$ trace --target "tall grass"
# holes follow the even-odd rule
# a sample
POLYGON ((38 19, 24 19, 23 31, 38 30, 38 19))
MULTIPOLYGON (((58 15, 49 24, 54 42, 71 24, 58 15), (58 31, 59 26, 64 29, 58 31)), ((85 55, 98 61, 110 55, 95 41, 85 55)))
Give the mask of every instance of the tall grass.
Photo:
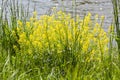
POLYGON ((16 29, 17 27, 17 20, 19 19, 23 21, 24 23, 26 20, 28 15, 27 15, 28 13, 24 11, 27 11, 23 9, 23 5, 21 4, 20 3, 18 0, 1 0, 1 4, 0 17, 0 56, 1 54, 0 59, 1 57, 0 62, 0 79, 2 80, 6 80, 10 78, 11 75, 11 79, 13 78, 16 73, 16 71, 14 68, 15 72, 14 74, 14 71, 10 70, 12 69, 11 65, 13 64, 11 64, 13 60, 12 58, 14 54, 15 56, 15 50, 13 49, 13 45, 20 45, 17 42, 18 37, 16 38, 15 38, 11 35, 13 30, 15 31, 16 37, 17 35, 16 29))
MULTIPOLYGON (((101 17, 97 15, 94 18, 94 20, 91 19, 92 14, 88 13, 84 18, 85 19, 80 19, 80 17, 76 15, 76 10, 74 11, 75 15, 75 18, 72 17, 71 14, 66 14, 65 12, 59 11, 54 10, 53 14, 49 15, 42 15, 39 20, 37 17, 37 12, 33 12, 33 16, 29 17, 28 11, 24 10, 22 6, 24 6, 19 4, 19 1, 13 0, 6 1, 6 2, 2 1, 2 6, 0 22, 0 31, 0 80, 89 80, 118 80, 120 79, 119 74, 120 76, 119 60, 119 56, 115 53, 118 53, 116 47, 113 46, 114 35, 114 33, 115 35, 113 23, 110 28, 109 33, 106 33, 102 27, 103 21, 104 23, 104 18, 103 16, 101 17), (9 16, 8 18, 6 11, 9 10, 9 16), (98 18, 101 18, 101 21, 97 21, 98 18), (7 4, 10 3, 9 5, 4 5, 7 4), (102 22, 100 23, 97 22, 102 22)), ((74 0, 75 2, 76 4, 76 0, 74 0)))
POLYGON ((118 46, 119 56, 119 62, 120 60, 120 27, 119 23, 120 23, 119 19, 119 15, 120 5, 120 1, 118 0, 112 0, 113 5, 114 19, 114 23, 116 31, 117 36, 116 41, 118 46))

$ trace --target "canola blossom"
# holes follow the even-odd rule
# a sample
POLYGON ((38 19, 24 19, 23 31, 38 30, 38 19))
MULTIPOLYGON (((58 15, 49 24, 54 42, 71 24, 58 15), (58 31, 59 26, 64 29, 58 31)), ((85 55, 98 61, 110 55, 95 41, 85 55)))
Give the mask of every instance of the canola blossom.
MULTIPOLYGON (((60 55, 64 53, 66 53, 76 55, 76 58, 79 60, 80 57, 89 62, 90 61, 96 60, 100 61, 101 56, 103 56, 107 54, 108 50, 108 45, 109 39, 107 34, 101 26, 101 23, 98 23, 96 19, 97 19, 98 15, 96 17, 95 15, 95 20, 91 20, 91 15, 89 12, 82 21, 78 15, 76 18, 72 18, 70 14, 67 14, 61 11, 57 11, 59 12, 56 12, 51 15, 44 15, 39 18, 41 19, 37 19, 36 15, 38 14, 35 11, 33 17, 29 18, 31 19, 25 23, 18 20, 17 30, 19 37, 18 42, 20 46, 20 51, 22 54, 35 55, 32 53, 43 54, 48 53, 60 55), (88 56, 85 56, 86 55, 88 56)), ((102 15, 101 20, 103 20, 104 19, 102 15)))

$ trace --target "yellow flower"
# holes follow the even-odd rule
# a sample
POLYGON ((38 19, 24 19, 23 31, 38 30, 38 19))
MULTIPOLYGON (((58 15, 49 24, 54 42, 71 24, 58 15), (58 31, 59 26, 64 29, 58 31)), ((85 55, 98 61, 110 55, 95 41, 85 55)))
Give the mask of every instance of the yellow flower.
POLYGON ((46 34, 43 34, 42 37, 44 40, 46 38, 46 34))
POLYGON ((101 16, 101 20, 104 20, 105 16, 101 16))
POLYGON ((91 52, 92 56, 95 52, 95 51, 94 48, 91 52))
POLYGON ((30 19, 31 23, 34 19, 32 16, 30 19))
POLYGON ((19 20, 17 21, 18 25, 18 26, 22 26, 22 22, 19 20))
POLYGON ((89 45, 89 41, 85 41, 85 43, 84 43, 82 48, 85 53, 88 49, 89 45))
POLYGON ((24 32, 20 34, 20 38, 18 42, 22 43, 26 43, 26 33, 24 32))
POLYGON ((30 46, 30 41, 27 40, 26 43, 27 46, 30 46))
POLYGON ((18 33, 20 30, 20 28, 18 26, 17 29, 18 33))
POLYGON ((36 18, 37 16, 37 12, 35 10, 33 13, 33 18, 36 18))
POLYGON ((104 41, 105 44, 108 44, 109 43, 109 39, 107 37, 104 41))
POLYGON ((89 11, 88 13, 88 17, 91 17, 91 13, 89 11))
POLYGON ((26 26, 29 27, 30 27, 30 22, 26 22, 26 26))
POLYGON ((36 46, 38 46, 39 41, 38 43, 38 41, 33 41, 33 45, 36 46))

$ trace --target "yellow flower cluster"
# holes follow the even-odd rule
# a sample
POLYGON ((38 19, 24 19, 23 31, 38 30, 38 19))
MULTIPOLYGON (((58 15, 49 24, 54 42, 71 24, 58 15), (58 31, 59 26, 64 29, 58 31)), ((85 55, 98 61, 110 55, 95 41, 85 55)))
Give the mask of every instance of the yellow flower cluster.
POLYGON ((96 58, 95 57, 99 58, 98 57, 102 55, 99 53, 106 53, 106 52, 108 49, 108 44, 109 40, 107 36, 107 33, 101 28, 100 24, 96 22, 91 20, 91 15, 89 12, 82 21, 77 15, 76 20, 72 18, 70 14, 65 14, 64 12, 60 11, 55 13, 50 16, 46 15, 41 16, 40 19, 37 19, 36 16, 37 13, 35 12, 33 17, 29 19, 31 20, 27 22, 26 21, 25 25, 22 25, 23 23, 19 21, 18 22, 19 25, 18 26, 19 41, 18 42, 20 45, 22 52, 30 53, 30 54, 35 51, 39 52, 37 53, 42 53, 46 51, 54 52, 58 53, 62 53, 65 49, 66 46, 68 50, 75 50, 78 54, 76 55, 86 54, 90 54, 92 55, 85 58, 89 61, 96 58))

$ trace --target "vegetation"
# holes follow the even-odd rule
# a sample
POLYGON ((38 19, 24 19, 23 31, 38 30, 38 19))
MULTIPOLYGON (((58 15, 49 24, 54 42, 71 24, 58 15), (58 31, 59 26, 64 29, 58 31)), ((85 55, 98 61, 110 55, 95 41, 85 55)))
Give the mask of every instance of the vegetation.
MULTIPOLYGON (((105 32, 103 28, 104 16, 99 17, 101 16, 96 15, 92 21, 91 16, 93 15, 89 13, 82 19, 76 15, 74 19, 73 17, 72 19, 71 14, 66 14, 65 12, 61 11, 56 11, 54 7, 53 10, 53 14, 49 15, 42 15, 38 20, 37 16, 37 12, 33 12, 33 16, 31 16, 29 20, 28 17, 27 11, 15 6, 19 6, 18 5, 18 2, 13 0, 12 1, 10 0, 11 2, 10 10, 11 14, 9 19, 5 14, 2 13, 3 12, 7 10, 2 8, 1 14, 0 23, 0 55, 0 80, 119 80, 120 78, 119 74, 120 76, 119 52, 119 47, 113 46, 114 42, 114 39, 116 39, 116 35, 114 31, 114 27, 112 23, 108 31, 109 32, 105 32), (100 18, 100 23, 98 23, 98 18, 100 18), (17 16, 19 15, 24 15, 22 16, 17 16), (14 7, 13 4, 15 5, 14 7)), ((3 7, 4 5, 5 4, 3 0, 3 7)), ((118 36, 117 39, 119 38, 118 36)))
POLYGON ((114 17, 114 24, 116 31, 116 37, 117 35, 116 40, 118 46, 119 56, 119 62, 120 60, 120 29, 119 22, 120 24, 119 19, 119 15, 120 5, 120 1, 118 0, 112 0, 113 5, 114 17))

